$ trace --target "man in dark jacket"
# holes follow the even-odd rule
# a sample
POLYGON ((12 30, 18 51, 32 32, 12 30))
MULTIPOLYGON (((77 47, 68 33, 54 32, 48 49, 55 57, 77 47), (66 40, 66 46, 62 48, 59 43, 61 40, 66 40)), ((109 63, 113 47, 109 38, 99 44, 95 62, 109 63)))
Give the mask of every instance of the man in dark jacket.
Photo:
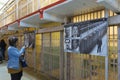
POLYGON ((0 42, 1 54, 2 52, 3 59, 5 59, 5 56, 6 44, 3 38, 0 42))

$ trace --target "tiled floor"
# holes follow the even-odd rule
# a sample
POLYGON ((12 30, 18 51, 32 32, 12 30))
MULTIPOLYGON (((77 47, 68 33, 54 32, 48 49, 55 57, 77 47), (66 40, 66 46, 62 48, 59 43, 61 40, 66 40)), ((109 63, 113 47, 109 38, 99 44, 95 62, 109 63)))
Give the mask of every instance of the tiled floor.
MULTIPOLYGON (((39 76, 35 74, 35 72, 28 71, 30 70, 28 69, 25 71, 24 71, 23 75, 22 80, 50 80, 48 79, 44 79, 44 77, 43 76, 39 76), (26 71, 27 71, 27 72, 26 73, 26 71)), ((1 65, 0 63, 0 80, 10 80, 10 76, 8 72, 7 71, 7 66, 6 68, 7 65, 5 60, 1 65)))

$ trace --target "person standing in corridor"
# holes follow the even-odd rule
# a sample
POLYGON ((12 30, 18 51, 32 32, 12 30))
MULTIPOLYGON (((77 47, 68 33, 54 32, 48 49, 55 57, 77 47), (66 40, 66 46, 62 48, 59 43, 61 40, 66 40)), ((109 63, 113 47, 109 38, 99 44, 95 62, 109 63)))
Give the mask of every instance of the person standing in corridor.
POLYGON ((7 67, 8 69, 8 73, 10 73, 11 79, 12 80, 21 80, 22 74, 23 73, 22 68, 20 61, 20 59, 19 59, 21 55, 25 52, 25 46, 22 47, 21 50, 18 50, 17 46, 18 44, 18 38, 16 37, 10 37, 9 40, 8 55, 8 63, 7 67))
POLYGON ((5 60, 5 54, 6 48, 6 44, 3 38, 0 42, 0 46, 2 55, 3 56, 3 60, 5 60))

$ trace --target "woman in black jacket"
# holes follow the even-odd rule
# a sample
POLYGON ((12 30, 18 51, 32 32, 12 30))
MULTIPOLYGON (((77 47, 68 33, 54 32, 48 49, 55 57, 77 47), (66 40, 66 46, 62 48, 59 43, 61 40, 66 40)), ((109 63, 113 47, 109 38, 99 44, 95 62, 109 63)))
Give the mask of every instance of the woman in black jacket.
POLYGON ((1 54, 2 52, 3 59, 5 59, 5 56, 6 44, 3 38, 0 42, 1 54))

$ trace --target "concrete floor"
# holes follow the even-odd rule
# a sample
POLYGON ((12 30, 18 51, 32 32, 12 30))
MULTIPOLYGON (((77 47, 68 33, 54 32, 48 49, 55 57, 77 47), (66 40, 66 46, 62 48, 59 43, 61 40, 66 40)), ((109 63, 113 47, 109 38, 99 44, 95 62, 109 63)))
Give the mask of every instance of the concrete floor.
MULTIPOLYGON (((51 79, 47 79, 40 75, 39 76, 34 73, 36 72, 31 72, 31 70, 30 69, 26 69, 26 71, 25 69, 23 75, 22 80, 49 80, 51 79)), ((10 80, 10 76, 8 72, 7 71, 7 66, 6 68, 7 64, 6 63, 8 62, 4 61, 2 62, 4 63, 0 64, 0 80, 10 80)))

